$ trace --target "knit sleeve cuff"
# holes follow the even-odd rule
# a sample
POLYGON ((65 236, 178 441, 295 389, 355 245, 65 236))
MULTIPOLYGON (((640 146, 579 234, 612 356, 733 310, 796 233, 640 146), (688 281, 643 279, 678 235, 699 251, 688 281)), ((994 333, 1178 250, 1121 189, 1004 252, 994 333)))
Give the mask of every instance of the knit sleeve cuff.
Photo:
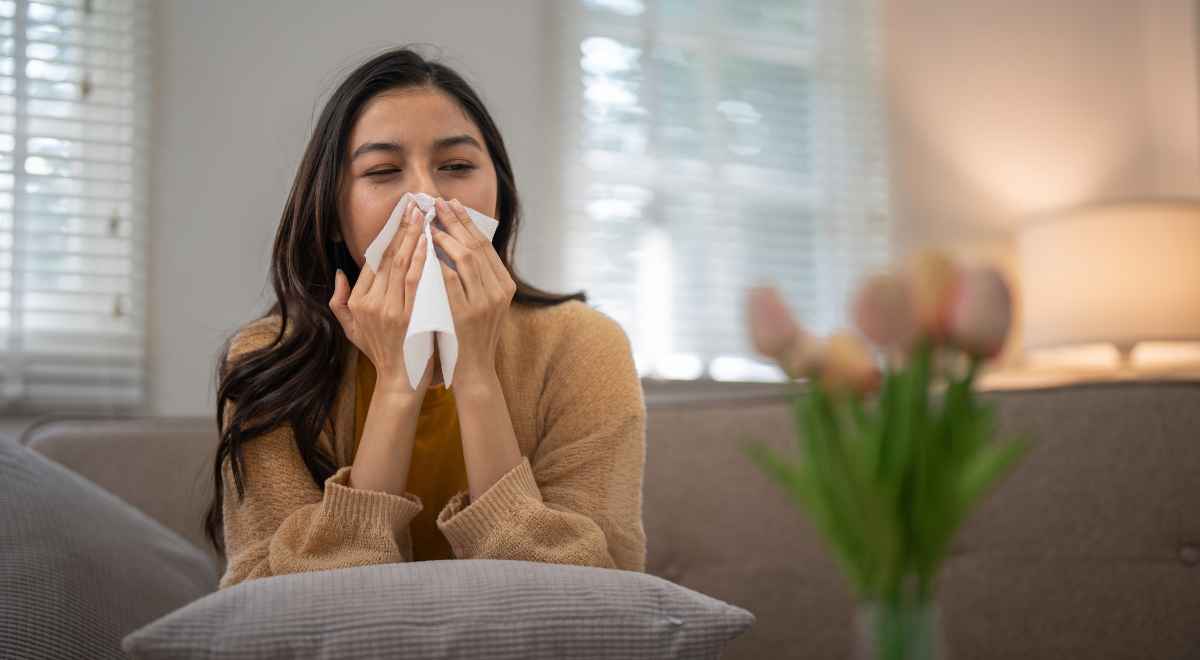
POLYGON ((324 507, 327 514, 339 520, 364 520, 370 526, 377 526, 390 531, 405 527, 425 508, 422 499, 413 493, 406 493, 402 495, 354 488, 348 485, 352 466, 343 466, 325 481, 325 496, 324 507))
POLYGON ((528 457, 523 456, 522 461, 488 489, 483 495, 464 507, 464 502, 469 495, 469 491, 461 491, 452 497, 437 517, 437 525, 450 544, 457 558, 473 558, 487 537, 513 521, 522 518, 521 513, 543 506, 542 494, 536 483, 528 457))

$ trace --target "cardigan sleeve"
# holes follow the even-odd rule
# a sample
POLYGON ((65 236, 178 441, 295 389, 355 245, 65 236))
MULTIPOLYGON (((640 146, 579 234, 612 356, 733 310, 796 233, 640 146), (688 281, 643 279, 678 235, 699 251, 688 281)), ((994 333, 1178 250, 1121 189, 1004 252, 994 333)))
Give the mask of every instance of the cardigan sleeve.
POLYGON ((548 367, 539 413, 543 421, 536 449, 474 501, 466 490, 455 494, 439 514, 436 522, 458 558, 509 559, 645 571, 646 542, 642 518, 642 491, 645 456, 645 406, 643 392, 627 336, 613 319, 589 307, 565 334, 548 367))
MULTIPOLYGON (((349 484, 351 466, 341 467, 318 488, 301 457, 290 426, 285 424, 265 434, 246 439, 241 446, 244 495, 239 499, 228 457, 223 463, 223 526, 228 568, 218 584, 221 589, 255 578, 299 572, 326 570, 373 564, 412 561, 411 522, 424 507, 420 497, 411 493, 402 495, 352 488, 349 484)), ((226 421, 232 417, 234 403, 227 403, 226 421)), ((230 349, 230 360, 243 350, 230 349)))

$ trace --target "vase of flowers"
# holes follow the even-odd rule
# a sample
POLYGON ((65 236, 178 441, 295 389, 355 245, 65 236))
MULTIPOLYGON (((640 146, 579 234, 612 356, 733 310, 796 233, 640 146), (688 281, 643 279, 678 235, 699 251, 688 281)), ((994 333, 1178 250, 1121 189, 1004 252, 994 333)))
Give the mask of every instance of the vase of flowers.
POLYGON ((954 535, 981 497, 1015 465, 1029 445, 1025 440, 995 441, 992 408, 976 397, 974 386, 982 364, 1001 353, 1011 324, 1013 298, 1003 276, 992 268, 964 268, 942 253, 927 250, 910 259, 903 268, 869 277, 855 296, 853 313, 859 332, 839 331, 826 338, 815 337, 797 322, 773 286, 757 286, 748 291, 747 314, 754 350, 778 363, 797 386, 794 405, 799 453, 785 457, 760 443, 745 442, 744 452, 807 513, 848 578, 857 601, 854 657, 864 660, 924 660, 943 657, 944 647, 935 593, 936 580, 954 535))

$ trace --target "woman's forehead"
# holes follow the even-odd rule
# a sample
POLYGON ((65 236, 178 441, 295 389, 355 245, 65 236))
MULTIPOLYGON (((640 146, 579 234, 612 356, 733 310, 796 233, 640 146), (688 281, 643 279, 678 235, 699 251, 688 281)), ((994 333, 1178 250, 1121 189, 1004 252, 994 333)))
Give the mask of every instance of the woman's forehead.
POLYGON ((438 139, 451 135, 467 134, 477 138, 482 144, 482 138, 476 126, 457 103, 445 93, 435 89, 425 88, 409 88, 381 93, 367 102, 353 128, 349 147, 351 151, 364 142, 384 141, 400 143, 413 148, 431 147, 438 139))

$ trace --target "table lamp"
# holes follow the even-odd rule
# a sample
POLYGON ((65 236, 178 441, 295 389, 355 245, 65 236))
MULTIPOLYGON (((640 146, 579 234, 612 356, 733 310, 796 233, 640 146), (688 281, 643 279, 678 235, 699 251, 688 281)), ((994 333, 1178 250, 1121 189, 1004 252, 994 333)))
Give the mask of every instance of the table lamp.
POLYGON ((1139 200, 1086 205, 1034 219, 1020 229, 1017 240, 1024 346, 1032 361, 1052 350, 1061 356, 1070 353, 1096 355, 1097 348, 1118 354, 1122 368, 1153 364, 1196 361, 1200 355, 1200 200, 1139 200))

